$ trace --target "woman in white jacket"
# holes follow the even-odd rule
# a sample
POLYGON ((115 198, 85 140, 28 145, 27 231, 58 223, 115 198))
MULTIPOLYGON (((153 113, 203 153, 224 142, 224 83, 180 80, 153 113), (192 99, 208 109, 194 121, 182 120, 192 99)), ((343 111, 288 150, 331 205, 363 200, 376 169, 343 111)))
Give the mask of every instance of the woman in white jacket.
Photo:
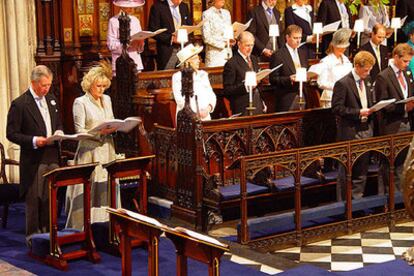
MULTIPOLYGON (((232 53, 231 48, 227 47, 227 41, 225 37, 225 29, 231 27, 231 16, 229 11, 223 8, 225 1, 223 0, 210 0, 209 2, 211 6, 210 8, 204 11, 202 16, 204 22, 202 30, 203 40, 206 46, 205 65, 207 67, 224 66, 227 60, 232 57, 232 53)), ((231 46, 235 42, 231 41, 231 46)))
MULTIPOLYGON (((210 113, 212 113, 216 104, 216 96, 210 84, 207 71, 199 70, 200 57, 197 55, 202 51, 203 47, 196 47, 192 44, 190 44, 176 54, 180 62, 179 66, 186 63, 194 69, 193 78, 193 85, 194 95, 190 99, 190 105, 193 112, 197 113, 201 120, 210 120, 211 118, 210 113)), ((182 73, 179 71, 172 75, 172 87, 175 101, 177 105, 176 114, 182 109, 184 108, 185 98, 182 94, 182 88, 181 79, 182 73)))

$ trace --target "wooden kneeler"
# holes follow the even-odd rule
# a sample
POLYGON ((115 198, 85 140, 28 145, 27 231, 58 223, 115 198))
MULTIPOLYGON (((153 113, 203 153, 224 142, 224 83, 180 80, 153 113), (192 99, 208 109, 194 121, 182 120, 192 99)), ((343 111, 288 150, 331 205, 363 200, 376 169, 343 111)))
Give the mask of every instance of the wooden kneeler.
POLYGON ((92 235, 90 217, 91 210, 90 205, 90 195, 91 187, 90 178, 93 171, 98 163, 89 163, 91 164, 80 165, 58 168, 43 175, 47 178, 49 188, 50 226, 50 249, 49 254, 42 260, 47 264, 62 270, 67 270, 68 265, 66 261, 86 257, 95 264, 101 260, 100 255, 97 253, 92 235), (83 183, 84 189, 84 231, 59 237, 58 238, 57 207, 57 191, 59 187, 74 185, 83 183), (67 244, 78 243, 83 242, 84 244, 81 249, 62 254, 61 246, 67 244))
MULTIPOLYGON (((139 198, 139 202, 134 198, 134 204, 137 210, 136 211, 142 214, 147 214, 147 178, 146 173, 149 169, 148 167, 151 161, 156 155, 149 155, 145 156, 123 159, 118 159, 102 166, 108 171, 108 176, 110 200, 110 207, 116 209, 116 186, 117 184, 116 179, 136 176, 140 176, 140 184, 138 187, 136 194, 139 198)), ((115 254, 120 254, 121 252, 119 235, 120 229, 116 226, 114 221, 110 218, 109 237, 109 243, 115 254)), ((134 239, 132 242, 133 247, 142 245, 143 241, 134 239)))

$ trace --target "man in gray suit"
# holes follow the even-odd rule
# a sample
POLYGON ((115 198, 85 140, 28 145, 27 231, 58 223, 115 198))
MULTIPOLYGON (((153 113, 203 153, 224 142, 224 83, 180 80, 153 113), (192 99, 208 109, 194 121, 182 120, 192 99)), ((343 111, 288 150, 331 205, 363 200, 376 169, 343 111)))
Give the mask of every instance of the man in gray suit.
MULTIPOLYGON (((360 51, 354 58, 354 69, 343 78, 336 82, 333 90, 332 107, 332 111, 337 117, 337 138, 339 141, 368 138, 373 136, 373 128, 371 115, 373 111, 370 108, 373 104, 369 78, 369 74, 375 63, 375 59, 373 55, 366 51, 360 51)), ((352 172, 352 198, 357 199, 362 198, 365 188, 366 179, 369 163, 369 155, 365 154, 359 158, 356 164, 354 164, 352 172)), ((338 178, 337 193, 338 200, 345 200, 346 188, 346 175, 344 167, 340 165, 338 178)))
POLYGON ((58 132, 63 133, 59 110, 56 99, 49 92, 53 79, 53 75, 50 69, 43 65, 39 65, 32 70, 31 77, 31 84, 29 89, 11 103, 7 118, 7 138, 12 142, 17 144, 21 147, 20 156, 20 186, 21 196, 25 196, 26 206, 26 237, 29 241, 31 234, 48 232, 49 228, 49 211, 48 186, 43 176, 43 174, 58 167, 58 163, 59 149, 57 143, 48 143, 47 137, 58 132))

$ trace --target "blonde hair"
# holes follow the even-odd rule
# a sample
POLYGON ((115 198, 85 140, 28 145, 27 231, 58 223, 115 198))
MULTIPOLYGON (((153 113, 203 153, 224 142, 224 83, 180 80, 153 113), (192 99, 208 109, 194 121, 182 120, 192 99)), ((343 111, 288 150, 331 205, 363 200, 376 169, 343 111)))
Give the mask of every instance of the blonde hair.
POLYGON ((90 69, 84 76, 81 83, 82 90, 86 93, 86 92, 90 92, 91 87, 95 81, 102 80, 104 80, 107 84, 105 89, 106 89, 111 85, 111 81, 108 77, 106 73, 102 68, 101 66, 95 66, 90 69))
POLYGON ((370 52, 366 51, 361 51, 357 53, 354 58, 354 66, 359 65, 357 66, 363 67, 367 66, 365 65, 373 66, 376 62, 375 58, 370 52))

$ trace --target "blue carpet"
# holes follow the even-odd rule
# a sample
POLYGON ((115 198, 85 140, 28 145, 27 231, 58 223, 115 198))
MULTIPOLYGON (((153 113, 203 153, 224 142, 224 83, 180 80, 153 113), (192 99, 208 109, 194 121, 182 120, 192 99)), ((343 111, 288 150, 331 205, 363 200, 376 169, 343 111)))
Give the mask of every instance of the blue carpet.
POLYGON ((354 270, 345 272, 338 273, 339 275, 360 276, 391 276, 395 275, 397 276, 414 275, 414 267, 408 265, 404 260, 398 259, 400 260, 396 260, 387 262, 379 264, 372 264, 359 269, 354 270))
MULTIPOLYGON (((46 265, 33 259, 27 255, 28 250, 25 245, 24 228, 24 205, 20 204, 15 204, 10 207, 8 229, 0 229, 0 259, 9 263, 17 267, 39 275, 121 275, 121 258, 116 257, 99 251, 102 259, 100 263, 94 264, 85 260, 77 260, 69 262, 69 268, 67 272, 62 272, 46 265)), ((166 238, 160 240, 159 257, 159 263, 160 275, 176 275, 175 250, 173 243, 166 238)), ((221 274, 226 276, 231 275, 267 275, 253 269, 223 259, 221 267, 221 274)), ((147 252, 142 249, 134 249, 132 255, 133 265, 133 275, 147 275, 147 252)), ((196 261, 188 260, 188 267, 189 275, 208 275, 207 266, 196 261)))
POLYGON ((315 266, 309 265, 302 265, 284 272, 277 274, 279 276, 324 276, 326 275, 329 276, 338 275, 338 274, 324 270, 324 269, 315 266))

